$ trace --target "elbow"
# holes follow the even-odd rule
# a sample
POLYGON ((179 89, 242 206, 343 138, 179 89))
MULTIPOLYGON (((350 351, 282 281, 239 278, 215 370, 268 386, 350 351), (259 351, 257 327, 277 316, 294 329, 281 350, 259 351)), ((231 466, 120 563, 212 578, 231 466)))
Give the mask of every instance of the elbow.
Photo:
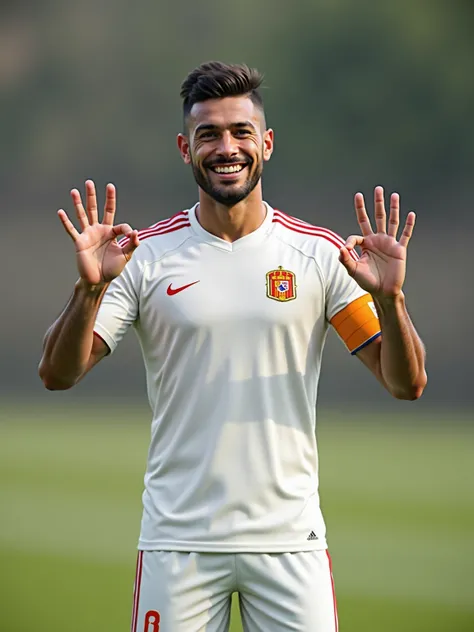
POLYGON ((70 389, 73 385, 62 382, 50 380, 43 380, 43 383, 46 389, 50 391, 62 391, 70 389))
POLYGON ((415 382, 407 388, 399 389, 393 389, 391 392, 392 396, 399 400, 412 401, 418 400, 422 395, 426 386, 427 382, 427 376, 425 371, 418 381, 415 382))
POLYGON ((38 368, 38 373, 40 378, 43 383, 44 387, 48 390, 52 391, 67 390, 71 388, 75 383, 68 382, 64 380, 59 379, 50 372, 49 372, 42 362, 38 368))
POLYGON ((414 401, 420 398, 423 392, 423 388, 419 387, 420 388, 413 388, 408 390, 398 391, 392 391, 392 396, 397 399, 407 401, 414 401))

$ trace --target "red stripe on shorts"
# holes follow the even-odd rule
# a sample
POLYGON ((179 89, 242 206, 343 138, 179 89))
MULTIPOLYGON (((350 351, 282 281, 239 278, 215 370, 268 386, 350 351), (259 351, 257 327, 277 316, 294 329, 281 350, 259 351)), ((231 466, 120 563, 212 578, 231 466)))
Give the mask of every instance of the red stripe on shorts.
POLYGON ((134 591, 133 612, 132 617, 131 632, 136 632, 137 628, 138 618, 138 613, 140 592, 142 575, 143 565, 143 551, 139 551, 137 557, 137 561, 135 578, 134 591))
POLYGON ((335 629, 334 627, 335 632, 338 632, 339 630, 338 622, 337 605, 335 590, 334 580, 332 568, 332 562, 331 557, 328 550, 326 548, 327 559, 328 557, 329 567, 331 580, 331 584, 333 599, 334 619, 335 629))

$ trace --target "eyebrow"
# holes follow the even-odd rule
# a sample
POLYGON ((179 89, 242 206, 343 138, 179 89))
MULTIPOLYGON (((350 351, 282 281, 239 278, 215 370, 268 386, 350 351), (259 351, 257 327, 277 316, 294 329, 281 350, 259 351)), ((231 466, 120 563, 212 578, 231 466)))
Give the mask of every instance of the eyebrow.
MULTIPOLYGON (((219 125, 205 123, 197 126, 195 130, 195 134, 205 131, 210 130, 219 129, 219 125)), ((256 129, 255 125, 250 121, 243 121, 241 122, 232 123, 229 127, 240 128, 250 127, 256 129)))

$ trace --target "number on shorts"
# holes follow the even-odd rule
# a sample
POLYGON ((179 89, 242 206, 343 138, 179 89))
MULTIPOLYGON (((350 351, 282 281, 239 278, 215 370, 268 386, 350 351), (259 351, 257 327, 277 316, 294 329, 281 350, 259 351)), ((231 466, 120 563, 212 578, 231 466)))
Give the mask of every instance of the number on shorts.
POLYGON ((145 617, 144 632, 159 632, 160 626, 160 615, 157 611, 151 610, 146 613, 145 617))

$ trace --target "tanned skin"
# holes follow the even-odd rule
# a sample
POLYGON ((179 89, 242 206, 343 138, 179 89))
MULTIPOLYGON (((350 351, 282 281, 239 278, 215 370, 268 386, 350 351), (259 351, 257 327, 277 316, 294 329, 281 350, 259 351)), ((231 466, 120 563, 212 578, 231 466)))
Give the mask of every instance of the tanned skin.
MULTIPOLYGON (((261 178, 264 162, 269 160, 273 152, 274 132, 266 127, 263 111, 246 95, 204 101, 193 106, 186 122, 186 132, 177 136, 178 147, 185 164, 191 166, 199 191, 198 220, 205 230, 229 242, 242 238, 257 229, 265 218, 261 178), (217 173, 216 169, 238 166, 243 168, 233 173, 217 173)), ((361 192, 355 195, 355 210, 362 235, 350 236, 340 251, 340 262, 363 289, 372 294, 381 323, 382 335, 356 354, 395 398, 412 400, 420 397, 427 382, 424 347, 409 317, 402 288, 405 279, 407 247, 415 224, 415 213, 409 213, 399 237, 399 196, 395 192, 391 195, 388 228, 383 188, 375 187, 374 199, 376 232, 372 228, 361 192), (355 262, 349 254, 357 245, 362 251, 361 257, 355 262)), ((109 352, 107 345, 93 333, 95 318, 104 293, 111 280, 119 275, 139 244, 138 233, 127 224, 113 225, 116 205, 114 187, 108 184, 103 220, 99 223, 95 187, 89 180, 86 184, 86 209, 76 188, 71 193, 81 231, 77 231, 65 212, 61 209, 57 214, 74 243, 80 279, 66 308, 46 334, 39 372, 46 387, 53 390, 70 388, 109 352), (119 235, 126 235, 131 239, 123 250, 115 239, 119 235)))

